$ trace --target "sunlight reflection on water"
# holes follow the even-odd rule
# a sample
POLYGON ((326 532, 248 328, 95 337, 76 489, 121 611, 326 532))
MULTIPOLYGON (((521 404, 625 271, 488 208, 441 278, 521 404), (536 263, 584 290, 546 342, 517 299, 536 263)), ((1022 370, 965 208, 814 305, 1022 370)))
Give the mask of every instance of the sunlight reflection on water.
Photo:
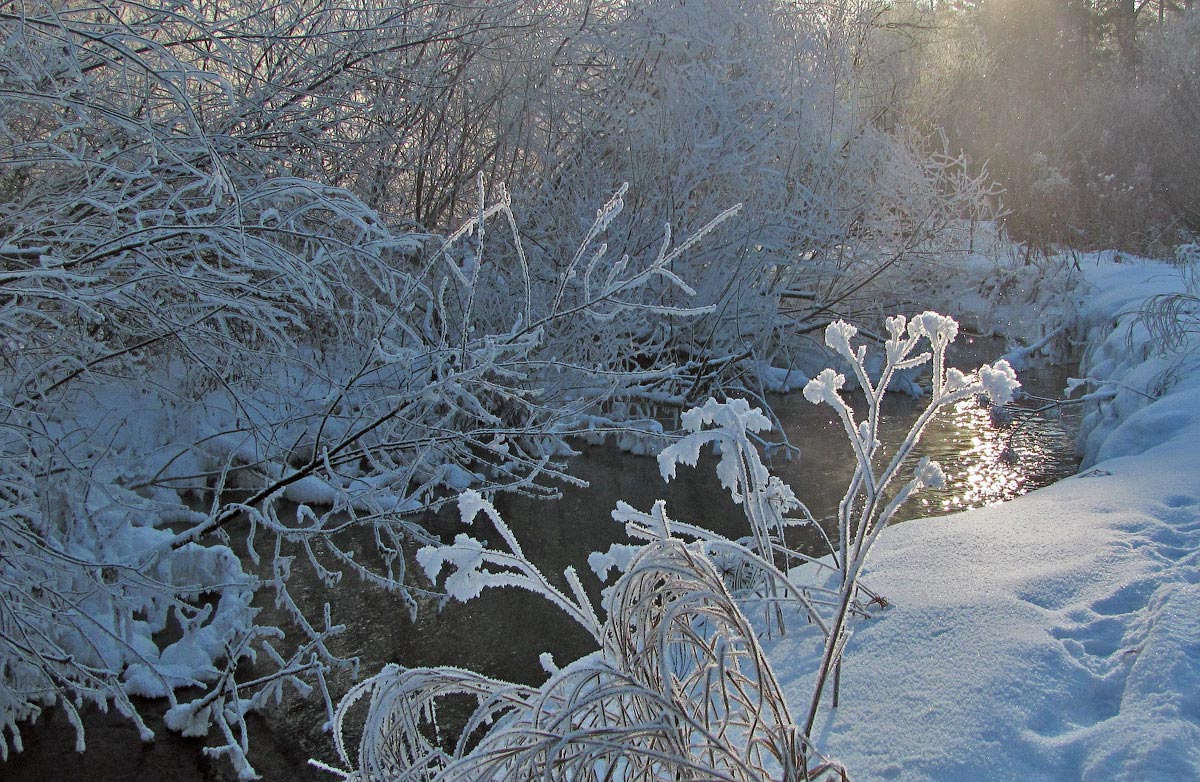
POLYGON ((930 492, 916 501, 923 515, 945 513, 1007 501, 1073 472, 1076 467, 1073 432, 1078 424, 1069 419, 1064 421, 1056 410, 1031 413, 1019 407, 1010 408, 1005 416, 993 416, 989 410, 967 399, 945 411, 932 425, 922 443, 922 451, 941 463, 947 478, 947 488, 930 492))
MULTIPOLYGON (((947 479, 944 490, 923 490, 900 509, 895 521, 954 512, 1004 502, 1076 472, 1075 439, 1079 421, 1071 408, 1036 410, 1032 402, 1019 400, 997 415, 971 399, 942 410, 930 423, 899 476, 908 476, 923 455, 940 464, 947 479)), ((771 399, 791 442, 801 450, 798 460, 772 464, 772 471, 788 482, 817 518, 829 525, 855 463, 841 424, 827 407, 815 407, 796 394, 771 399)), ((923 400, 893 394, 884 400, 881 436, 885 451, 898 445, 924 405, 923 400)), ((1021 372, 1022 384, 1036 394, 1058 397, 1071 367, 1048 367, 1021 372)), ((954 363, 968 367, 995 356, 994 340, 980 340, 979 351, 991 346, 994 352, 974 362, 972 356, 954 363)), ((848 399, 861 414, 861 394, 848 399)))

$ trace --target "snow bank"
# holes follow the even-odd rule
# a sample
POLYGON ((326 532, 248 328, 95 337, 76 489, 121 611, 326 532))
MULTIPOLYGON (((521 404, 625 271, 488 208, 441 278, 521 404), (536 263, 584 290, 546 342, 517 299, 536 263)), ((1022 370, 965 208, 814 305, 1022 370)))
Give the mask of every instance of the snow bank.
MULTIPOLYGON (((1136 312, 1148 296, 1183 290, 1179 270, 1162 264, 1094 255, 1083 259, 1077 310, 1090 339, 1086 367, 1094 408, 1085 421, 1087 465, 1082 474, 1003 505, 899 525, 887 531, 874 553, 866 581, 892 603, 873 619, 858 623, 846 654, 840 708, 823 713, 816 737, 821 748, 845 764, 856 782, 875 780, 1200 780, 1200 479, 1200 371, 1181 354, 1161 355, 1137 323, 1136 312)), ((808 697, 813 666, 810 638, 783 638, 768 650, 795 704, 808 697)), ((1044 313, 1021 316, 1046 321, 1044 313)))

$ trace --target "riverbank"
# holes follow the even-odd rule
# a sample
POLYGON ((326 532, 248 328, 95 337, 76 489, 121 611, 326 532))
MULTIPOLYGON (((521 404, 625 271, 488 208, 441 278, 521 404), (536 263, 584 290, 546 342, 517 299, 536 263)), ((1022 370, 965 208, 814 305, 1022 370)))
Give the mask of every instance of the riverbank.
MULTIPOLYGON (((999 506, 897 525, 878 544, 865 580, 892 605, 856 627, 846 654, 840 707, 823 713, 815 738, 824 751, 847 766, 855 782, 879 780, 957 782, 984 780, 1176 780, 1200 778, 1200 450, 1200 377, 1193 334, 1165 356, 1136 312, 1149 297, 1184 290, 1178 267, 1120 257, 1109 253, 1080 259, 1081 286, 1074 302, 1029 302, 1029 309, 1010 316, 1041 324, 1066 316, 1069 305, 1088 338, 1083 373, 1100 405, 1084 419, 1084 468, 1079 475, 999 506)), ((807 701, 811 651, 784 637, 768 650, 795 704, 807 701)))

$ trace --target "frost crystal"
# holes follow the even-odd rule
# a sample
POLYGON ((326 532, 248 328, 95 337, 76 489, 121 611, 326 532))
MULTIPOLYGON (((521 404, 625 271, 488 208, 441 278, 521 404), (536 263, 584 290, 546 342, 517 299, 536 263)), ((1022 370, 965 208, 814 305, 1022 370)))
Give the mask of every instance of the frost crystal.
POLYGON ((1012 401, 1015 392, 1020 386, 1015 372, 1006 359, 1001 359, 992 365, 985 365, 979 369, 980 380, 983 391, 995 405, 1004 405, 1012 401))
POLYGON ((951 367, 947 370, 944 391, 949 394, 954 393, 966 387, 970 384, 970 378, 962 372, 956 368, 951 367))
POLYGON ((710 397, 703 406, 690 409, 682 414, 681 421, 684 428, 693 433, 700 432, 707 424, 719 427, 729 426, 746 431, 752 432, 769 431, 772 426, 770 420, 757 408, 751 407, 745 399, 733 399, 725 403, 721 403, 710 397))
POLYGON ((933 311, 926 311, 913 319, 913 325, 919 323, 921 331, 932 341, 942 339, 947 343, 952 342, 956 339, 958 332, 958 323, 952 318, 933 311))
POLYGON ((928 457, 922 457, 914 471, 914 474, 919 486, 926 488, 941 489, 945 487, 945 476, 939 464, 930 460, 928 457))
POLYGON ((458 504, 462 523, 470 525, 479 512, 487 510, 488 504, 478 492, 474 490, 467 490, 460 494, 458 500, 458 504))
POLYGON ((453 546, 427 546, 417 552, 416 558, 431 581, 435 581, 446 563, 452 564, 456 570, 446 579, 445 586, 446 592, 455 599, 464 602, 478 596, 486 585, 487 580, 481 570, 484 564, 484 554, 482 542, 460 533, 455 538, 453 546))
POLYGON ((801 506, 801 504, 791 487, 776 476, 770 476, 765 491, 767 499, 776 510, 782 515, 801 506))
POLYGON ((836 406, 840 400, 837 392, 845 385, 845 376, 831 369, 825 368, 803 388, 803 394, 808 401, 814 404, 819 404, 823 402, 836 406))
POLYGON ((826 344, 832 349, 845 356, 851 356, 852 352, 849 342, 858 332, 857 328, 843 321, 837 321, 826 327, 825 338, 826 344))

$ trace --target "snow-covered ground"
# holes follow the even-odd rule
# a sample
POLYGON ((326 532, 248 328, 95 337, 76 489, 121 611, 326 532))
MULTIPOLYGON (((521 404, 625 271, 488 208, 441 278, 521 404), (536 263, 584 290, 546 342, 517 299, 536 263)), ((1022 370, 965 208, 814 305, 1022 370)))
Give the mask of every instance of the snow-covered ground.
MULTIPOLYGON (((1200 780, 1200 367, 1193 335, 1183 334, 1182 349, 1163 355, 1135 314, 1149 296, 1186 290, 1179 267, 1104 254, 1082 258, 1080 295, 1072 309, 1090 344, 1082 372, 1094 380, 1079 390, 1104 399, 1084 421, 1085 462, 1081 474, 1006 504, 934 519, 905 523, 888 530, 875 549, 865 581, 892 604, 869 620, 857 621, 845 659, 840 707, 822 712, 815 737, 825 753, 845 764, 855 782, 886 780, 988 781, 993 780, 1200 780)), ((770 646, 771 659, 797 704, 807 703, 812 656, 807 640, 784 638, 770 646)), ((1017 322, 1044 324, 1058 316, 1031 307, 1006 313, 1017 322)))

